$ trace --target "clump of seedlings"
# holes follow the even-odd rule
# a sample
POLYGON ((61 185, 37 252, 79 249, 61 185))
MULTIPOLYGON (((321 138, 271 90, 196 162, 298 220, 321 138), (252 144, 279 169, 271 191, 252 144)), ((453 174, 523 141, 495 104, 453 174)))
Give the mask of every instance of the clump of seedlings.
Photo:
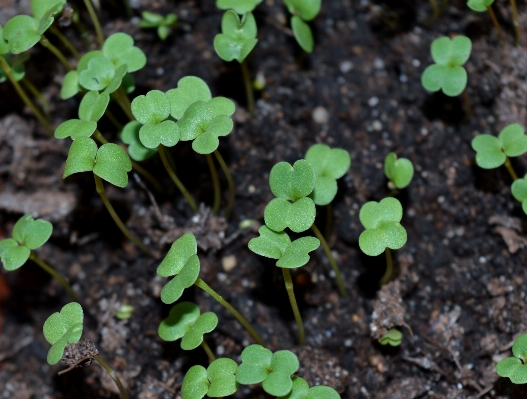
POLYGON ((514 342, 512 347, 513 357, 509 357, 502 360, 496 365, 496 372, 502 377, 508 377, 513 384, 527 384, 527 334, 521 334, 514 342))
POLYGON ((170 34, 172 30, 177 24, 177 17, 175 13, 170 13, 165 16, 147 11, 143 11, 141 14, 140 28, 155 28, 157 32, 159 38, 164 41, 170 34))
POLYGON ((80 340, 83 332, 83 310, 79 303, 73 302, 64 306, 60 312, 53 313, 45 322, 43 328, 43 333, 46 340, 52 345, 47 356, 47 361, 50 365, 54 365, 61 361, 69 366, 68 368, 59 372, 59 376, 77 367, 89 366, 95 360, 106 370, 117 386, 122 399, 127 399, 128 395, 115 371, 100 357, 95 345, 86 339, 80 340))

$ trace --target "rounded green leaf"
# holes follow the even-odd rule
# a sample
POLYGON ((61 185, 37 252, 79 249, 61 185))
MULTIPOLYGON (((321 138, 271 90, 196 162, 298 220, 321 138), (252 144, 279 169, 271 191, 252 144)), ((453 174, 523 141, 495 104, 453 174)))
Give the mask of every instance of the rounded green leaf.
POLYGON ((209 388, 209 383, 207 377, 207 370, 203 367, 199 365, 191 367, 187 372, 184 378, 182 385, 182 399, 202 399, 206 395, 209 388))
POLYGON ((102 51, 105 57, 110 60, 117 67, 124 64, 127 65, 128 72, 134 72, 142 68, 146 65, 146 57, 142 50, 133 45, 134 41, 132 37, 126 33, 118 32, 108 37, 103 46, 102 51))
POLYGON ((314 41, 312 32, 308 24, 299 17, 295 15, 291 19, 291 24, 294 36, 297 42, 303 50, 310 54, 313 50, 314 46, 314 41))
POLYGON ((292 242, 286 249, 283 255, 276 264, 278 267, 287 268, 295 268, 300 267, 304 265, 309 261, 310 257, 308 253, 315 250, 320 246, 320 242, 317 238, 313 237, 302 237, 292 242))
MULTIPOLYGON (((66 2, 66 0, 31 0, 30 7, 31 11, 33 15, 36 19, 40 19, 48 13, 53 9, 58 6, 62 7, 66 2)), ((62 10, 62 8, 59 8, 58 12, 62 10)))
POLYGON ((348 151, 338 148, 331 149, 329 146, 322 144, 316 144, 311 146, 306 153, 305 158, 313 167, 317 176, 326 176, 331 177, 334 179, 338 179, 344 176, 348 170, 351 164, 351 159, 348 151))
POLYGON ((332 202, 336 195, 338 190, 337 182, 335 179, 328 176, 318 176, 317 174, 317 178, 314 190, 310 195, 316 205, 322 206, 327 205, 332 202))
POLYGON ((236 380, 235 374, 238 367, 237 363, 233 360, 228 358, 220 358, 212 362, 207 369, 207 375, 210 385, 207 394, 210 397, 226 397, 236 392, 238 388, 238 384, 236 380))
POLYGON ((523 203, 523 202, 527 200, 527 174, 524 178, 520 178, 514 181, 511 186, 511 190, 512 194, 516 200, 523 203))
POLYGON ((524 364, 526 359, 527 361, 527 334, 523 334, 516 338, 516 339, 513 345, 512 350, 513 353, 515 357, 521 359, 524 364))
POLYGON ((148 11, 144 11, 141 13, 142 19, 140 25, 142 27, 154 27, 160 25, 163 21, 163 16, 159 14, 153 13, 148 11))
POLYGON ((264 211, 264 217, 265 223, 271 230, 278 231, 282 231, 287 227, 297 233, 305 231, 311 227, 314 222, 316 214, 315 204, 311 198, 305 197, 293 203, 288 202, 286 199, 280 198, 273 199, 267 206, 264 211))
POLYGON ((258 40, 256 39, 257 27, 253 14, 249 12, 241 19, 236 12, 230 10, 225 12, 222 18, 222 33, 217 35, 214 39, 214 48, 219 57, 226 61, 231 61, 235 59, 241 63, 255 46, 258 40))
POLYGON ((470 55, 472 46, 472 41, 467 37, 462 35, 458 35, 451 39, 451 51, 449 59, 449 64, 459 66, 463 65, 468 59, 470 55))
POLYGON ((434 64, 427 67, 423 73, 421 80, 422 86, 427 90, 431 92, 436 92, 440 90, 443 86, 444 78, 449 68, 443 65, 434 64))
POLYGON ((83 320, 83 311, 81 305, 75 302, 71 302, 63 307, 60 312, 53 313, 45 322, 43 328, 43 332, 46 339, 52 345, 59 341, 67 332, 72 327, 78 324, 82 326, 83 320))
POLYGON ((177 123, 180 131, 182 141, 186 141, 193 140, 200 135, 206 130, 213 118, 212 110, 202 101, 197 101, 188 107, 183 116, 177 123))
MULTIPOLYGON (((128 181, 128 177, 127 173, 132 170, 132 165, 129 157, 125 150, 121 146, 111 143, 101 145, 98 151, 93 169, 94 174, 114 185, 123 188, 127 186, 128 181)), ((74 143, 78 141, 77 139, 74 143)))
POLYGON ((46 243, 49 239, 52 233, 53 227, 51 223, 42 219, 35 220, 32 216, 28 214, 21 217, 14 226, 12 234, 13 238, 18 242, 31 250, 37 249, 46 243))
POLYGON ((55 131, 54 136, 58 139, 62 139, 70 137, 74 140, 83 137, 89 137, 93 134, 97 127, 97 122, 93 121, 88 121, 76 119, 72 119, 64 122, 59 125, 55 131))
POLYGON ((212 100, 207 101, 207 105, 211 110, 214 117, 219 115, 223 115, 232 116, 235 111, 235 105, 233 101, 227 98, 219 96, 211 99, 212 100))
POLYGON ((199 154, 209 154, 215 151, 219 145, 219 137, 228 135, 232 130, 234 125, 230 117, 223 115, 218 115, 209 122, 207 129, 196 137, 192 144, 192 148, 199 154))
POLYGON ((493 136, 484 134, 474 137, 471 143, 472 148, 476 151, 476 162, 481 168, 488 169, 496 168, 504 164, 507 156, 503 153, 500 140, 493 136))
POLYGON ((114 76, 112 80, 103 92, 110 94, 116 91, 120 87, 123 82, 124 77, 127 75, 127 65, 121 65, 116 68, 114 76))
POLYGON ((200 316, 200 311, 198 306, 191 302, 181 302, 171 308, 169 312, 169 316, 161 322, 158 331, 159 336, 166 341, 174 341, 180 339, 185 335, 200 316))
POLYGON ((167 277, 176 275, 180 272, 191 257, 197 254, 197 241, 192 233, 189 232, 184 234, 173 243, 167 254, 157 269, 157 274, 163 277, 167 277))
POLYGON ((187 332, 184 336, 181 343, 181 348, 184 350, 191 350, 197 348, 203 341, 203 334, 212 332, 215 329, 218 323, 218 318, 215 313, 211 312, 207 312, 199 316, 199 317, 187 332))
POLYGON ((131 121, 125 125, 120 133, 120 137, 123 142, 128 145, 128 153, 133 161, 143 161, 151 157, 157 153, 157 148, 153 149, 149 149, 142 144, 139 138, 139 132, 142 125, 137 121, 131 121))
POLYGON ((291 378, 293 382, 291 391, 286 395, 280 397, 276 399, 305 399, 308 395, 309 389, 309 385, 304 379, 300 377, 295 376, 291 378))
POLYGON ((200 78, 193 76, 188 76, 178 80, 177 88, 169 90, 166 95, 170 103, 170 113, 172 117, 178 120, 182 118, 185 112, 189 106, 198 101, 206 102, 212 99, 210 90, 207 84, 200 78))
POLYGON ((74 96, 79 92, 78 74, 79 73, 75 70, 67 72, 64 77, 60 93, 60 96, 62 100, 68 99, 74 96))
POLYGON ((8 44, 10 52, 14 54, 19 54, 28 50, 34 46, 39 41, 41 36, 37 31, 36 21, 30 15, 18 15, 8 20, 4 27, 3 34, 4 39, 8 44))
POLYGON ((496 366, 496 372, 502 377, 508 377, 512 383, 517 384, 523 384, 527 383, 527 364, 523 364, 521 360, 514 357, 502 359, 496 366))
POLYGON ((265 380, 270 372, 272 357, 273 355, 271 351, 257 344, 247 346, 240 355, 242 362, 236 371, 236 381, 241 384, 246 385, 259 383, 265 380))
POLYGON ((293 384, 291 377, 299 368, 299 362, 297 357, 293 352, 286 350, 280 350, 273 354, 271 362, 271 372, 263 382, 262 386, 265 391, 271 395, 276 396, 283 396, 287 394, 291 391, 293 384))
POLYGON ((177 123, 171 120, 166 120, 158 124, 146 124, 141 127, 139 131, 139 140, 143 146, 149 149, 155 149, 161 144, 167 147, 171 147, 177 144, 180 139, 180 129, 177 123))
POLYGON ((514 124, 510 124, 503 128, 498 137, 501 143, 504 152, 507 156, 512 157, 516 157, 524 154, 527 150, 527 136, 523 127, 516 123, 514 124))
POLYGON ((79 71, 79 84, 87 90, 91 90, 100 91, 106 88, 112 81, 115 74, 115 66, 110 60, 103 56, 99 55, 89 59, 86 69, 79 71))
POLYGON ((63 179, 75 173, 88 171, 92 171, 95 164, 95 160, 97 155, 97 144, 90 137, 80 137, 71 144, 68 154, 63 175, 63 179))
POLYGON ((38 34, 42 35, 51 26, 54 21, 54 16, 58 13, 62 11, 63 7, 62 1, 47 9, 41 16, 34 15, 35 20, 38 34))
POLYGON ((395 153, 391 152, 386 156, 384 164, 384 168, 385 174, 388 179, 393 182, 394 186, 399 189, 405 188, 411 181, 413 177, 414 171, 413 165, 411 161, 405 158, 398 159, 395 153))
POLYGON ((85 121, 90 121, 97 122, 104 114, 109 103, 110 98, 108 93, 100 93, 100 94, 96 91, 89 91, 83 98, 80 104, 78 113, 80 120, 85 121))
POLYGON ((471 9, 478 12, 483 12, 487 10, 487 7, 490 7, 494 1, 495 0, 468 0, 467 2, 467 6, 471 9))
POLYGON ((273 167, 270 173, 269 182, 271 190, 276 197, 292 201, 296 201, 310 194, 313 190, 315 186, 316 178, 315 168, 306 160, 299 160, 292 166, 286 162, 280 162, 273 167))
POLYGON ((252 12, 256 6, 264 0, 216 0, 216 7, 223 10, 233 9, 238 14, 242 15, 248 12, 252 12))
POLYGON ((445 65, 449 64, 452 47, 452 42, 450 38, 446 36, 444 36, 434 40, 431 45, 431 54, 433 59, 435 63, 441 65, 445 65))
POLYGON ((467 72, 463 67, 459 66, 455 66, 447 69, 444 76, 444 80, 442 86, 442 90, 445 95, 453 97, 460 95, 464 91, 467 84, 467 72))
POLYGON ((398 346, 401 344, 402 338, 402 333, 397 329, 393 328, 389 330, 379 339, 380 344, 383 345, 398 346))
POLYGON ((162 40, 166 40, 171 30, 170 28, 165 25, 161 25, 157 27, 157 31, 158 37, 162 40))
POLYGON ((163 303, 169 304, 173 303, 179 299, 183 293, 183 291, 193 285, 199 276, 200 268, 200 263, 197 255, 192 255, 179 273, 169 282, 164 286, 161 292, 161 299, 163 303))
POLYGON ((48 364, 53 365, 59 362, 63 355, 65 347, 70 343, 78 342, 82 334, 83 327, 82 324, 75 324, 56 342, 52 346, 48 352, 47 360, 48 364))
POLYGON ((170 104, 166 94, 158 90, 151 90, 145 95, 138 96, 131 102, 131 111, 136 119, 143 124, 158 124, 167 119, 170 113, 170 104))
POLYGON ((337 391, 332 388, 325 386, 317 386, 310 388, 309 392, 306 398, 304 399, 340 399, 340 396, 337 391))
POLYGON ((286 232, 275 232, 264 225, 260 227, 258 231, 260 236, 252 239, 249 241, 248 246, 251 251, 262 256, 274 259, 280 259, 285 252, 291 241, 286 232))
POLYGON ((321 0, 285 0, 284 2, 291 14, 297 14, 305 21, 309 21, 315 18, 318 14, 320 10, 321 6, 321 0))
POLYGON ((16 240, 11 238, 0 240, 0 260, 1 260, 5 270, 10 271, 16 270, 22 266, 29 259, 30 253, 30 249, 24 246, 19 246, 16 240))

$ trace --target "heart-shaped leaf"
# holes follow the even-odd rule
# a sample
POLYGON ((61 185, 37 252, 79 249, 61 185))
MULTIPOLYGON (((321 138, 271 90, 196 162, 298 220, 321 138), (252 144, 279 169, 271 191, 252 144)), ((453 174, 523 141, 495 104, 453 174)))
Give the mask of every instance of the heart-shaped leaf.
POLYGON ((109 86, 113 79, 115 74, 115 66, 110 60, 103 56, 98 55, 88 60, 87 68, 81 71, 79 69, 79 84, 87 90, 91 90, 100 91, 109 86))
POLYGON ((270 372, 273 353, 269 350, 257 344, 253 344, 248 346, 242 351, 241 356, 242 363, 238 367, 236 374, 236 379, 239 384, 248 385, 259 383, 265 380, 270 372))
POLYGON ((0 240, 0 258, 4 267, 8 271, 12 271, 17 269, 21 267, 29 259, 30 253, 30 249, 24 246, 19 246, 16 240, 11 238, 0 240))
POLYGON ((180 129, 177 123, 171 120, 167 120, 155 125, 147 124, 142 126, 139 131, 139 138, 144 147, 151 149, 157 148, 161 144, 167 147, 172 147, 178 143, 180 139, 180 129))
POLYGON ((75 70, 67 72, 64 77, 60 93, 60 96, 62 100, 68 99, 76 95, 79 91, 78 72, 75 70))
POLYGON ((487 7, 490 7, 494 1, 495 0, 468 0, 467 2, 467 6, 471 9, 478 12, 483 12, 487 11, 487 7))
POLYGON ((63 179, 71 175, 71 174, 88 171, 93 171, 93 167, 94 167, 98 149, 95 141, 88 137, 79 137, 71 145, 68 154, 63 175, 63 179))
POLYGON ((183 268, 192 256, 197 254, 197 243, 193 234, 189 232, 184 234, 173 243, 167 254, 157 269, 157 275, 164 277, 169 277, 178 274, 183 268))
POLYGON ((188 141, 193 140, 205 131, 206 131, 209 124, 214 117, 212 111, 204 101, 197 101, 188 107, 183 116, 177 123, 179 127, 182 141, 188 141))
POLYGON ((527 366, 526 362, 527 358, 527 334, 521 334, 515 341, 512 348, 512 352, 515 357, 511 357, 501 360, 496 366, 497 374, 503 377, 508 377, 515 384, 523 384, 527 383, 527 366))
POLYGON ((271 395, 276 396, 283 396, 291 391, 293 383, 291 377, 299 368, 299 362, 297 357, 293 352, 286 350, 281 350, 273 353, 271 364, 271 372, 263 382, 262 386, 265 391, 271 395))
POLYGON ((151 157, 157 153, 157 148, 153 149, 149 149, 142 144, 139 138, 139 132, 142 125, 137 121, 131 121, 126 124, 120 134, 120 137, 123 142, 128 145, 128 153, 133 161, 143 161, 151 157))
POLYGON ((511 186, 511 190, 512 194, 516 200, 522 203, 522 208, 525 214, 527 214, 527 175, 523 178, 521 178, 514 181, 511 186))
POLYGON ((232 130, 234 125, 232 119, 225 115, 218 115, 211 120, 207 127, 207 129, 196 137, 192 144, 192 148, 199 154, 209 154, 215 151, 219 145, 219 136, 227 136, 232 130))
POLYGON ((527 136, 523 127, 516 123, 515 124, 511 124, 502 129, 498 137, 501 143, 504 152, 507 156, 512 157, 516 157, 524 154, 527 150, 527 136))
POLYGON ((292 379, 293 383, 291 391, 286 395, 280 397, 276 399, 306 399, 308 395, 309 391, 309 386, 307 382, 302 378, 295 375, 292 379))
POLYGON ((256 6, 264 0, 216 0, 216 7, 223 10, 233 9, 238 14, 242 15, 248 12, 252 12, 256 6))
POLYGON ((413 177, 414 170, 412 162, 406 158, 402 158, 398 159, 395 153, 391 152, 386 156, 384 164, 384 170, 387 177, 393 184, 396 188, 400 189, 405 188, 409 184, 413 177))
POLYGON ((211 109, 213 117, 220 115, 232 116, 235 111, 235 105, 233 101, 227 98, 220 96, 211 99, 207 102, 207 106, 211 109))
POLYGON ((200 78, 193 76, 186 76, 178 81, 177 88, 169 90, 166 94, 170 102, 170 110, 171 116, 177 120, 181 119, 189 106, 198 101, 206 102, 212 99, 210 90, 207 84, 200 78))
POLYGON ((286 249, 283 255, 276 264, 278 267, 287 268, 296 268, 304 265, 308 263, 310 257, 308 253, 315 250, 320 246, 320 242, 317 238, 313 237, 301 237, 290 244, 286 249))
POLYGON ((315 18, 318 14, 320 10, 321 6, 321 0, 283 0, 286 6, 291 14, 297 14, 301 19, 305 21, 309 21, 315 18))
POLYGON ((262 256, 274 259, 280 259, 291 242, 289 236, 284 232, 275 232, 264 225, 260 227, 258 231, 260 236, 250 240, 248 246, 251 251, 262 256))
MULTIPOLYGON (((117 144, 110 143, 101 145, 98 151, 93 169, 94 174, 114 185, 122 188, 126 187, 128 182, 128 174, 126 174, 132 170, 132 164, 125 150, 117 144)), ((74 143, 78 141, 77 139, 74 143)))
POLYGON ((143 124, 158 124, 167 119, 170 113, 170 103, 166 94, 158 90, 151 90, 145 95, 138 96, 131 102, 131 111, 136 119, 143 124))
POLYGON ((33 219, 32 215, 27 214, 21 217, 16 223, 13 228, 12 235, 17 242, 25 246, 31 250, 37 249, 46 243, 49 239, 52 233, 53 227, 51 223, 42 219, 33 219))
POLYGON ((70 136, 72 140, 76 140, 82 137, 90 137, 94 133, 97 128, 97 122, 93 121, 88 121, 76 119, 70 119, 60 124, 55 131, 54 136, 58 139, 64 139, 70 136))
POLYGON ((28 15, 18 15, 8 20, 3 29, 3 35, 4 39, 8 44, 10 52, 14 54, 19 54, 28 50, 40 41, 41 35, 38 33, 35 19, 28 15))
POLYGON ((120 32, 113 34, 107 38, 103 46, 102 51, 105 57, 109 59, 117 67, 126 64, 127 66, 128 72, 134 72, 143 68, 146 64, 146 56, 139 47, 134 46, 134 41, 132 37, 125 33, 120 32))
POLYGON ((265 224, 272 230, 277 231, 282 231, 288 226, 292 231, 297 233, 305 231, 311 227, 314 222, 316 214, 315 204, 311 198, 305 197, 293 203, 288 202, 286 199, 280 198, 276 198, 269 202, 264 211, 264 216, 265 224))
POLYGON ((235 376, 238 366, 234 360, 227 358, 219 358, 212 362, 207 369, 207 376, 210 383, 207 393, 208 397, 219 398, 226 397, 235 393, 239 387, 235 376))
POLYGON ((276 197, 292 201, 296 201, 310 194, 314 190, 316 179, 316 172, 312 165, 307 160, 299 160, 292 166, 286 162, 280 162, 273 167, 270 173, 269 182, 271 190, 276 197))
POLYGON ((179 273, 169 282, 164 286, 161 292, 161 299, 163 303, 169 304, 173 303, 179 299, 183 293, 183 291, 193 285, 199 276, 200 268, 200 263, 197 255, 192 255, 188 260, 179 273))
POLYGON ((100 94, 96 91, 89 91, 83 98, 80 104, 78 113, 80 120, 85 121, 92 121, 97 122, 104 114, 109 103, 110 98, 108 93, 100 93, 100 94))
POLYGON ((185 375, 182 385, 182 399, 202 399, 207 393, 209 386, 209 382, 207 376, 207 371, 204 367, 199 365, 195 365, 190 368, 185 375))
POLYGON ((214 41, 214 48, 219 57, 226 61, 231 61, 235 59, 241 63, 251 51, 257 43, 258 39, 256 39, 257 27, 253 14, 251 12, 244 14, 241 20, 236 12, 229 10, 223 16, 221 25, 222 27, 222 33, 215 36, 214 41))
POLYGON ((181 343, 181 348, 185 350, 191 350, 197 348, 203 341, 203 337, 205 333, 209 333, 213 331, 216 327, 218 323, 218 318, 215 313, 211 312, 207 312, 199 316, 199 317, 184 336, 181 343))
POLYGON ((50 10, 54 9, 59 5, 58 11, 54 12, 56 13, 61 12, 62 8, 66 2, 66 0, 31 0, 30 8, 33 15, 37 19, 39 19, 46 15, 50 13, 50 10))
POLYGON ((291 19, 291 25, 295 39, 302 49, 308 53, 312 52, 314 48, 314 40, 313 35, 311 29, 307 23, 299 17, 295 15, 291 19))
POLYGON ((366 230, 362 232, 359 238, 359 246, 364 253, 370 256, 376 256, 382 253, 387 247, 394 250, 401 248, 406 243, 407 239, 406 229, 399 223, 402 218, 402 207, 399 201, 391 196, 378 202, 372 201, 363 205, 359 214, 359 218, 366 230))
POLYGON ((481 168, 488 169, 496 168, 504 164, 506 157, 502 150, 501 142, 497 137, 485 134, 474 137, 471 144, 473 149, 476 151, 476 162, 481 168))

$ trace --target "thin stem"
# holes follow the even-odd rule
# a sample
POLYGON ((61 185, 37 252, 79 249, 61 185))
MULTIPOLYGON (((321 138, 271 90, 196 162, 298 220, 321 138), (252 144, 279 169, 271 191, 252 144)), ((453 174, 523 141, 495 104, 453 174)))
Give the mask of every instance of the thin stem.
POLYGON ((393 267, 393 263, 392 258, 391 251, 388 247, 385 249, 386 261, 386 270, 383 276, 380 281, 380 285, 382 286, 388 283, 391 278, 392 274, 393 267))
POLYGON ((211 295, 215 300, 223 306, 236 318, 255 340, 259 344, 264 347, 266 346, 263 340, 260 336, 248 321, 233 307, 225 300, 214 290, 200 278, 198 277, 194 284, 195 285, 211 295))
POLYGON ((503 31, 491 6, 487 6, 487 10, 496 28, 497 28, 500 39, 503 42, 505 40, 503 31))
POLYGON ((131 111, 131 104, 127 94, 126 93, 122 85, 113 93, 113 95, 117 102, 130 121, 133 121, 137 119, 134 116, 131 111))
POLYGON ((324 251, 326 255, 335 274, 336 278, 337 286, 341 297, 346 297, 346 291, 343 279, 337 264, 332 254, 328 244, 324 237, 314 223, 311 228, 315 235, 320 241, 324 251))
POLYGON ((158 147, 158 149, 162 162, 170 177, 175 184, 183 195, 194 212, 198 213, 198 208, 193 198, 185 187, 179 179, 170 165, 168 158, 168 152, 164 146, 161 143, 158 147))
POLYGON ((66 36, 64 36, 60 30, 53 24, 50 27, 50 32, 57 37, 74 57, 76 60, 80 59, 80 55, 76 49, 66 36))
POLYGON ((132 234, 121 220, 115 211, 113 207, 106 196, 104 186, 102 180, 98 176, 94 174, 94 177, 96 186, 96 190, 102 199, 105 206, 116 224, 125 236, 144 252, 149 255, 152 255, 149 249, 136 237, 132 234))
POLYGON ((233 178, 225 162, 218 149, 214 150, 214 154, 224 173, 228 183, 229 189, 229 198, 226 209, 225 214, 225 219, 229 219, 232 209, 234 201, 236 190, 233 178))
POLYGON ((246 92, 246 97, 248 110, 251 115, 253 115, 255 106, 254 105, 254 96, 252 84, 248 67, 245 59, 240 63, 242 72, 244 84, 246 92))
POLYGON ((299 345, 305 345, 305 336, 302 318, 299 311, 294 292, 293 288, 293 284, 290 272, 288 268, 282 268, 283 275, 287 292, 294 315, 297 326, 298 332, 299 345))
POLYGON ((520 28, 518 12, 516 4, 516 0, 510 0, 512 14, 513 20, 513 24, 515 31, 515 43, 516 45, 520 45, 521 41, 521 32, 520 28))
POLYGON ((508 156, 506 156, 505 165, 509 173, 514 181, 518 179, 518 177, 511 164, 510 160, 508 156))
POLYGON ((46 99, 36 87, 32 84, 30 80, 25 77, 24 76, 21 80, 22 84, 26 87, 37 100, 39 102, 48 121, 50 120, 49 108, 49 103, 46 99))
POLYGON ((0 68, 3 70, 20 97, 26 106, 28 106, 33 114, 48 132, 51 135, 53 132, 51 125, 44 116, 37 108, 34 104, 29 98, 26 93, 16 80, 12 73, 11 68, 4 58, 0 54, 0 68))
POLYGON ((436 0, 429 0, 433 10, 433 15, 431 19, 433 21, 438 18, 440 14, 440 10, 436 0))
POLYGON ((202 348, 203 348, 207 355, 209 360, 209 363, 211 363, 216 360, 216 358, 208 344, 207 344, 205 340, 204 339, 201 343, 202 348))
POLYGON ((333 219, 333 215, 331 202, 326 205, 326 219, 325 232, 324 237, 325 235, 326 240, 329 240, 331 234, 331 230, 333 219))
POLYGON ((105 114, 106 116, 114 126, 114 127, 120 131, 121 129, 122 131, 123 126, 117 119, 108 107, 105 111, 105 114))
POLYGON ((207 163, 210 171, 213 184, 214 193, 214 197, 212 211, 215 214, 217 214, 219 210, 221 199, 220 184, 217 171, 214 165, 213 159, 210 154, 206 154, 207 163))
POLYGON ((97 37, 99 44, 100 48, 101 46, 101 49, 104 43, 104 37, 101 26, 95 11, 90 1, 91 0, 84 0, 84 3, 88 11, 96 32, 97 37))
POLYGON ((72 71, 74 69, 66 58, 60 51, 60 50, 53 45, 45 36, 46 35, 42 35, 40 41, 40 43, 54 54, 55 56, 63 65, 68 71, 72 71))
POLYGON ((79 298, 65 278, 57 271, 52 267, 39 258, 32 250, 29 257, 29 258, 59 282, 62 286, 68 293, 74 301, 79 302, 79 298))
POLYGON ((121 399, 128 399, 128 395, 116 372, 115 372, 111 366, 110 367, 108 363, 106 363, 99 355, 95 357, 95 360, 101 365, 114 381, 117 386, 119 390, 121 399))

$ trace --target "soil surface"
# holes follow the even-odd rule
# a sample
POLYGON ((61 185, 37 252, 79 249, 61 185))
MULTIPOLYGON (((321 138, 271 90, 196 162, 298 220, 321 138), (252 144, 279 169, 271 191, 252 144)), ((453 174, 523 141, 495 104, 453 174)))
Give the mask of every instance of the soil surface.
MULTIPOLYGON (((212 1, 131 1, 131 19, 121 1, 102 1, 101 19, 105 35, 120 31, 131 34, 149 58, 145 68, 134 74, 137 84, 135 95, 173 88, 181 77, 196 74, 209 84, 214 96, 225 95, 237 102, 235 131, 221 141, 220 148, 238 187, 232 217, 227 221, 210 213, 212 185, 205 158, 194 153, 186 142, 171 149, 179 175, 194 197, 204 204, 195 216, 168 177, 157 155, 143 165, 164 184, 162 193, 131 176, 126 190, 106 185, 107 194, 128 227, 154 250, 158 258, 146 257, 115 228, 97 193, 90 173, 61 178, 70 142, 48 137, 6 82, 0 86, 0 238, 8 237, 16 220, 26 212, 51 221, 55 227, 51 240, 36 252, 69 280, 80 297, 85 312, 84 337, 92 341, 123 379, 131 398, 181 398, 180 387, 185 373, 191 365, 208 363, 202 348, 185 353, 177 342, 162 342, 156 329, 171 307, 160 302, 160 291, 167 280, 156 276, 156 269, 171 243, 186 231, 193 231, 200 243, 201 278, 220 293, 254 325, 272 350, 290 349, 300 357, 301 367, 297 374, 311 383, 333 386, 345 398, 524 398, 527 390, 497 376, 494 364, 511 353, 513 339, 527 330, 526 217, 510 193, 511 179, 505 168, 484 171, 476 166, 470 140, 479 133, 497 134, 507 123, 527 124, 527 52, 524 45, 515 48, 509 1, 497 0, 494 8, 507 36, 502 46, 488 15, 469 12, 465 0, 451 0, 440 17, 433 21, 430 1, 324 0, 320 15, 312 22, 316 43, 313 54, 302 54, 288 27, 289 16, 281 1, 266 0, 255 10, 259 41, 248 61, 250 72, 263 74, 267 84, 258 96, 254 118, 248 116, 239 64, 222 62, 213 51, 213 37, 219 32, 222 13, 212 1), (348 298, 339 298, 331 269, 321 248, 316 251, 307 265, 293 272, 295 290, 305 324, 307 344, 297 347, 296 329, 280 270, 271 261, 251 253, 246 246, 262 222, 264 207, 273 197, 268 184, 270 168, 279 161, 296 162, 315 142, 343 148, 351 153, 352 167, 340 181, 328 240, 344 276, 348 298), (385 271, 385 256, 369 257, 361 253, 357 240, 363 228, 357 215, 363 203, 390 195, 383 172, 383 160, 390 150, 413 161, 416 173, 409 187, 396 195, 403 204, 408 243, 394 254, 395 272, 392 282, 379 291, 379 281, 385 271), (433 38, 462 33, 473 39, 473 52, 467 64, 469 108, 466 99, 426 93, 419 82, 424 68, 432 62, 429 50, 433 38), (153 30, 139 29, 138 16, 142 10, 178 14, 179 28, 163 43, 153 30), (400 347, 384 347, 371 337, 394 324, 404 333, 400 347), (121 321, 114 316, 122 304, 133 305, 133 317, 121 321), (239 230, 240 221, 256 219, 254 228, 239 230)), ((42 333, 43 321, 71 300, 61 286, 31 262, 17 271, 0 273, 0 399, 116 398, 115 385, 96 364, 57 376, 63 365, 49 366, 45 360, 49 346, 42 333)), ((54 126, 77 116, 78 98, 62 101, 58 95, 65 70, 43 47, 32 48, 26 75, 47 99, 54 126)), ((196 288, 186 290, 183 299, 197 302, 203 312, 211 310, 219 315, 219 327, 205 338, 216 355, 240 361, 239 354, 253 340, 237 321, 209 296, 196 288)), ((62 32, 83 52, 96 43, 89 17, 80 1, 74 3, 90 33, 84 39, 73 25, 62 32)), ((29 1, 0 0, 0 25, 14 15, 29 12, 29 1)), ((260 388, 242 386, 235 398, 267 398, 260 388)), ((114 128, 105 117, 98 127, 109 140, 120 142, 114 128)), ((527 170, 525 156, 512 160, 519 177, 527 170)), ((521 27, 527 26, 527 4, 519 2, 521 27)), ((327 210, 319 208, 316 224, 324 231, 327 210)), ((121 122, 127 119, 113 103, 110 108, 121 122)), ((225 206, 228 186, 221 173, 225 206)))

